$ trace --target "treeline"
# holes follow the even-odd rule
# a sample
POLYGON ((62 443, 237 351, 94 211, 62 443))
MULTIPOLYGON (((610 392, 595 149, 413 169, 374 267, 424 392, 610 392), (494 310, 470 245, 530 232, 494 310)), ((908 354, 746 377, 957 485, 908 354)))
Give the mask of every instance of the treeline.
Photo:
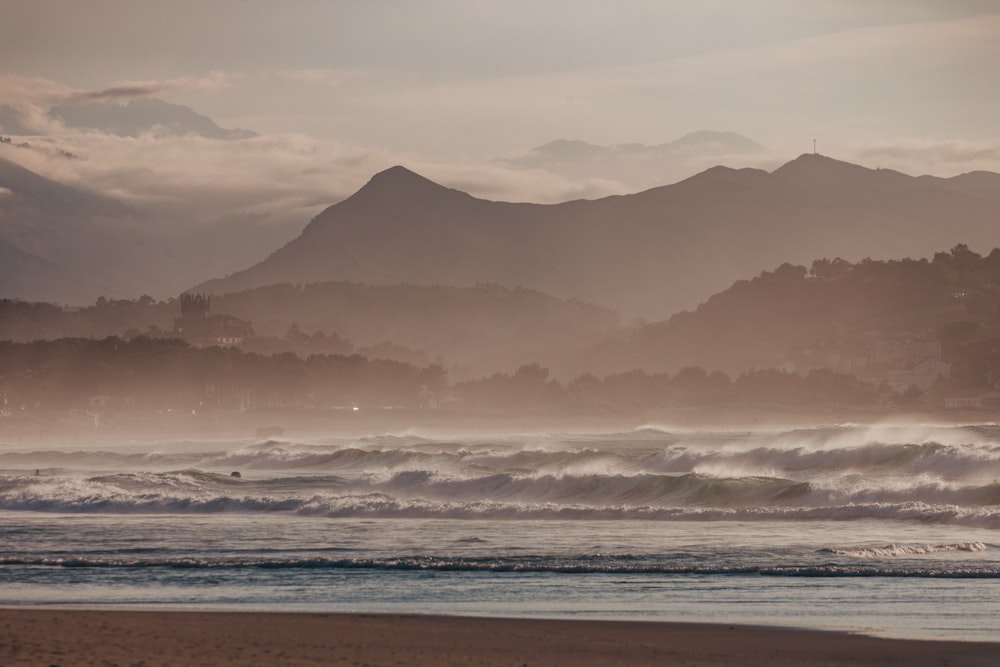
POLYGON ((169 334, 174 318, 180 316, 180 307, 176 299, 158 301, 147 295, 134 299, 114 299, 100 298, 93 304, 83 307, 68 307, 46 302, 33 302, 16 299, 0 299, 0 340, 23 342, 75 337, 100 338, 115 335, 119 336, 144 333, 156 335, 169 334))
POLYGON ((303 357, 290 353, 263 355, 222 347, 196 348, 180 340, 139 337, 129 340, 110 336, 100 340, 73 338, 28 343, 0 342, 0 390, 6 411, 98 409, 126 412, 135 411, 242 409, 269 407, 448 409, 458 411, 527 414, 597 411, 622 414, 670 406, 736 405, 824 407, 831 406, 877 407, 893 397, 878 386, 826 370, 815 370, 803 376, 775 370, 759 370, 732 377, 718 371, 710 373, 699 367, 687 367, 673 375, 636 370, 600 378, 587 374, 563 384, 551 378, 548 369, 538 364, 526 364, 512 373, 498 373, 478 380, 452 383, 441 365, 417 366, 409 363, 351 355, 315 354, 303 357))
POLYGON ((828 408, 836 406, 870 408, 907 402, 911 397, 900 397, 884 387, 825 369, 817 369, 803 375, 772 369, 754 370, 732 377, 720 371, 708 372, 700 367, 685 367, 675 374, 653 373, 637 370, 612 374, 599 378, 591 374, 582 375, 565 384, 549 378, 548 370, 536 363, 520 367, 514 374, 497 373, 490 377, 455 385, 454 393, 465 407, 476 410, 527 413, 556 410, 619 413, 628 413, 666 407, 732 406, 828 408))
POLYGON ((112 336, 101 340, 74 338, 28 343, 0 342, 0 393, 9 409, 31 408, 66 410, 96 407, 123 410, 188 410, 257 407, 387 405, 416 408, 434 404, 446 387, 446 372, 439 366, 416 367, 408 363, 350 355, 313 355, 303 358, 289 352, 266 356, 223 347, 196 348, 181 340, 140 337, 128 340, 112 336))

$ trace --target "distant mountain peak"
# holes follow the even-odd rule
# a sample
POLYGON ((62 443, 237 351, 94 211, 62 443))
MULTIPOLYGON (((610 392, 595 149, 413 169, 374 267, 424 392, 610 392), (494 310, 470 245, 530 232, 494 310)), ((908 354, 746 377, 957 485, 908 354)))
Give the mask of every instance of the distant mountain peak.
POLYGON ((777 171, 785 169, 801 168, 805 167, 808 168, 815 167, 819 165, 825 165, 829 167, 838 165, 844 168, 861 169, 868 169, 859 165, 840 160, 818 153, 803 153, 798 156, 781 167, 777 171))
POLYGON ((428 184, 438 186, 434 182, 401 165, 395 165, 373 175, 369 181, 369 185, 376 184, 380 186, 394 186, 402 184, 418 184, 416 183, 428 184))
POLYGON ((888 169, 871 168, 839 160, 818 153, 805 153, 773 171, 773 175, 785 181, 799 186, 820 187, 852 187, 868 185, 897 186, 908 184, 915 180, 910 176, 888 169))
POLYGON ((255 132, 241 129, 225 129, 216 124, 211 118, 200 114, 188 107, 171 103, 155 98, 134 98, 124 104, 117 102, 92 102, 58 105, 49 110, 50 115, 68 126, 105 132, 119 136, 138 136, 153 129, 179 135, 195 135, 216 139, 231 140, 246 139, 258 136, 255 132))
POLYGON ((376 197, 387 199, 424 199, 431 196, 440 196, 446 193, 470 197, 464 193, 441 185, 401 165, 396 165, 375 174, 352 198, 357 197, 365 198, 376 197))

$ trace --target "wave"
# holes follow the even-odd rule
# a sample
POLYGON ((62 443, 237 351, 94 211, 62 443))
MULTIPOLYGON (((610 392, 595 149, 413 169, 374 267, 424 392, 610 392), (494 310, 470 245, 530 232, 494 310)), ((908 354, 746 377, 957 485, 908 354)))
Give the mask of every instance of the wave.
POLYGON ((541 556, 462 558, 430 556, 381 558, 209 558, 15 557, 0 557, 0 566, 22 566, 62 568, 215 570, 220 569, 315 570, 380 570, 585 574, 721 575, 725 576, 814 577, 979 578, 1000 579, 1000 568, 994 564, 939 564, 900 566, 877 564, 859 566, 836 564, 794 565, 731 565, 707 566, 656 562, 647 558, 625 557, 596 557, 556 558, 541 556))
POLYGON ((858 558, 879 558, 954 552, 981 552, 986 550, 987 546, 981 541, 973 542, 933 545, 923 544, 915 544, 907 545, 893 544, 877 547, 831 548, 822 550, 823 553, 827 553, 858 558))
POLYGON ((443 442, 412 436, 379 436, 366 439, 315 444, 273 441, 224 447, 206 442, 202 450, 141 452, 67 451, 7 452, 0 454, 0 469, 89 470, 167 470, 181 468, 216 470, 245 469, 339 474, 384 473, 407 470, 431 470, 477 478, 490 472, 547 475, 698 473, 718 477, 793 477, 803 481, 849 472, 903 476, 923 475, 943 480, 979 479, 1000 466, 1000 439, 969 430, 933 431, 903 442, 885 430, 847 430, 765 433, 675 433, 596 435, 467 439, 460 442, 443 442))
POLYGON ((99 477, 46 479, 33 476, 0 476, 0 510, 63 513, 150 513, 283 512, 322 517, 496 519, 570 519, 591 520, 624 519, 663 521, 797 521, 874 519, 1000 528, 1000 505, 978 503, 984 498, 984 489, 952 490, 945 499, 966 496, 967 506, 929 502, 893 490, 883 499, 869 491, 845 496, 815 490, 809 485, 774 478, 714 479, 694 475, 676 476, 525 478, 502 474, 475 480, 450 480, 425 471, 401 473, 384 482, 375 480, 349 481, 336 476, 276 478, 256 480, 191 470, 168 473, 132 473, 99 477))
POLYGON ((1000 513, 1000 427, 864 427, 844 426, 778 431, 704 431, 660 430, 652 426, 620 434, 564 434, 467 437, 449 441, 408 434, 383 434, 365 438, 302 442, 293 441, 181 443, 166 451, 77 451, 0 452, 0 509, 60 512, 158 512, 281 511, 336 516, 548 517, 690 519, 775 517, 780 518, 883 518, 994 526, 1000 513), (241 479, 228 476, 232 470, 243 470, 241 479))
POLYGON ((678 475, 634 474, 544 475, 483 471, 479 477, 456 476, 436 470, 413 469, 389 474, 368 473, 351 477, 327 474, 250 478, 191 469, 164 473, 132 472, 91 477, 16 475, 0 475, 0 508, 13 509, 19 503, 32 498, 42 503, 113 501, 126 503, 131 499, 197 503, 212 499, 238 503, 269 494, 285 500, 318 496, 352 496, 376 494, 404 501, 421 500, 459 504, 490 502, 591 506, 717 508, 818 507, 836 505, 902 504, 919 502, 934 506, 981 507, 1000 506, 1000 483, 964 486, 921 479, 893 482, 852 475, 810 483, 775 477, 720 477, 691 473, 678 475))

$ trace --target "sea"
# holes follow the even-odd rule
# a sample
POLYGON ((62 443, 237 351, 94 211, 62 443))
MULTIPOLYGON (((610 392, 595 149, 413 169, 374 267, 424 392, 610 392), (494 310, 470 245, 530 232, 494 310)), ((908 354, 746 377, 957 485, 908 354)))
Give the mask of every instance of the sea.
POLYGON ((0 440, 0 607, 385 613, 708 622, 842 630, 889 637, 996 640, 1000 633, 1000 425, 842 424, 808 428, 684 429, 648 424, 621 432, 573 432, 442 435, 418 431, 351 437, 325 436, 35 445, 0 440))

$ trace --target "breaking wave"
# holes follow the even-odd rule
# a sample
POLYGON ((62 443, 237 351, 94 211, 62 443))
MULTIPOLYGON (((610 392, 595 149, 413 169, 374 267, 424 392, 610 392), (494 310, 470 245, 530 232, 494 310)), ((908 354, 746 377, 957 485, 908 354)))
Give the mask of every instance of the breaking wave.
POLYGON ((835 548, 825 549, 822 552, 858 558, 880 558, 904 556, 923 555, 952 552, 981 552, 986 550, 987 546, 982 542, 972 542, 936 545, 920 544, 903 545, 894 544, 878 547, 835 548))
POLYGON ((885 500, 867 500, 876 494, 866 489, 841 499, 827 492, 814 492, 809 485, 773 478, 713 479, 696 475, 617 477, 550 477, 522 478, 499 474, 476 480, 442 480, 427 472, 400 473, 383 482, 368 480, 350 482, 335 476, 241 480, 198 470, 172 473, 134 473, 90 478, 38 481, 33 477, 0 477, 0 510, 66 513, 156 513, 287 512, 305 516, 484 519, 626 519, 667 521, 766 520, 792 521, 881 519, 1000 528, 1000 505, 980 503, 985 493, 981 488, 951 491, 946 497, 953 500, 963 496, 968 505, 944 504, 918 499, 922 495, 941 496, 942 490, 913 487, 908 494, 897 490, 887 491, 885 500))
POLYGON ((59 450, 0 453, 0 469, 22 468, 108 470, 232 469, 323 472, 390 471, 417 469, 476 474, 483 470, 553 474, 614 473, 703 473, 733 476, 785 477, 850 471, 865 474, 921 474, 943 479, 977 477, 1000 464, 1000 435, 995 428, 954 428, 916 431, 908 430, 835 428, 778 432, 677 433, 646 429, 620 434, 566 435, 464 438, 457 441, 442 441, 414 436, 383 436, 318 443, 268 441, 260 443, 207 443, 199 450, 190 443, 150 452, 59 450))
POLYGON ((162 444, 157 451, 50 450, 0 453, 0 509, 10 511, 138 513, 284 512, 321 516, 581 518, 628 518, 666 520, 760 519, 796 520, 869 518, 1000 527, 1000 428, 990 425, 959 427, 867 427, 845 426, 779 431, 679 431, 648 426, 627 433, 495 436, 441 440, 409 434, 307 442, 284 441, 162 444), (231 470, 244 471, 241 478, 230 477, 231 470))

